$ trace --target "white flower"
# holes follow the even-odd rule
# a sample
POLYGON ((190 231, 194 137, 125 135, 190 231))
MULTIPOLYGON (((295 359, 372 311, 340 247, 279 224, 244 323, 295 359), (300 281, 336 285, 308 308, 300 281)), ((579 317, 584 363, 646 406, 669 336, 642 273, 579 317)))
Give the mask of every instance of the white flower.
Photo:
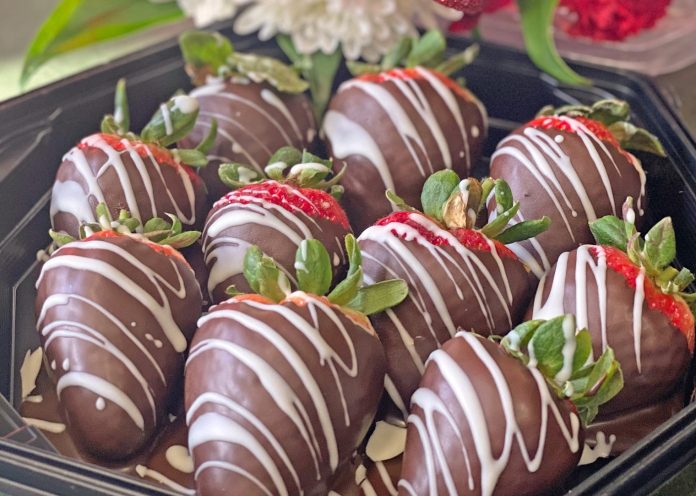
POLYGON ((237 5, 244 0, 177 0, 180 7, 187 16, 193 18, 194 22, 197 27, 201 27, 209 25, 216 21, 230 18, 237 12, 237 5))
POLYGON ((259 39, 266 40, 279 33, 289 35, 299 52, 309 54, 320 51, 330 55, 340 46, 346 58, 353 60, 362 57, 369 61, 375 62, 405 35, 415 35, 417 26, 433 28, 440 24, 456 20, 462 16, 459 12, 446 8, 432 0, 229 0, 248 6, 237 18, 234 27, 238 34, 248 34, 258 31, 259 39))

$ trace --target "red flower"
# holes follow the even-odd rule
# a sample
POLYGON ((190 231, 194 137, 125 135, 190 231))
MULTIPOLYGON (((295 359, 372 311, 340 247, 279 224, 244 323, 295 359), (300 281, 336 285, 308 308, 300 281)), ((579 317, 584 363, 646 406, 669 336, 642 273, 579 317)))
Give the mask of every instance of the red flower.
POLYGON ((571 35, 588 37, 598 40, 612 40, 619 41, 642 30, 653 27, 657 21, 664 16, 671 0, 561 0, 561 6, 568 8, 571 13, 561 18, 561 27, 571 35))

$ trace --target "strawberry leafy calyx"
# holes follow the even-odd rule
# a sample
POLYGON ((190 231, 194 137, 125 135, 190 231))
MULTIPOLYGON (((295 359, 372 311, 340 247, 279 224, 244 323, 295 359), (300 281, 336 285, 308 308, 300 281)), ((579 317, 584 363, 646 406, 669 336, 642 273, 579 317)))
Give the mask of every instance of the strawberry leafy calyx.
POLYGON ((609 346, 596 361, 592 359, 592 341, 588 329, 577 330, 575 316, 568 314, 547 321, 541 320, 532 320, 519 325, 499 341, 502 348, 529 367, 534 367, 543 374, 552 390, 561 398, 570 400, 576 407, 583 425, 587 426, 596 416, 600 406, 615 397, 623 387, 623 377, 620 365, 613 351, 609 346))
MULTIPOLYGON (((545 216, 540 219, 528 220, 509 226, 509 224, 519 211, 520 203, 513 200, 512 193, 507 183, 501 179, 486 178, 481 181, 473 178, 462 179, 452 170, 442 170, 433 174, 426 180, 421 195, 422 213, 449 231, 466 230, 476 230, 489 239, 499 242, 504 245, 534 237, 547 230, 551 220, 545 216), (496 196, 496 217, 486 225, 477 226, 478 219, 490 195, 496 196)), ((392 191, 387 191, 386 196, 398 209, 409 212, 419 212, 392 191)))
POLYGON ((427 32, 421 37, 404 37, 392 47, 379 64, 372 64, 354 61, 347 61, 348 68, 355 77, 367 77, 400 68, 408 69, 418 67, 428 68, 446 76, 450 76, 473 62, 479 52, 479 46, 475 44, 449 58, 445 58, 447 46, 445 36, 438 30, 434 29, 427 32))
POLYGON ((242 78, 250 80, 256 83, 267 83, 281 92, 295 94, 303 93, 309 88, 309 84, 299 76, 298 69, 271 57, 237 52, 229 39, 218 32, 211 32, 192 30, 182 34, 179 39, 179 44, 185 63, 186 70, 195 85, 202 85, 206 83, 209 77, 226 79, 235 78, 242 78))
MULTIPOLYGON (((401 303, 408 294, 408 285, 401 279, 386 280, 372 285, 365 285, 363 280, 362 257, 357 241, 351 233, 345 236, 345 247, 349 262, 349 269, 346 277, 329 292, 332 285, 332 268, 329 253, 320 241, 313 239, 304 239, 297 250, 294 266, 298 290, 319 297, 326 297, 330 303, 367 315, 378 313, 401 303)), ((247 250, 244 260, 244 276, 254 292, 277 303, 286 299, 292 292, 291 282, 286 274, 271 257, 267 256, 255 245, 247 250)), ((229 286, 226 291, 229 296, 235 297, 241 294, 234 286, 229 286)))
POLYGON ((692 272, 686 268, 678 269, 672 266, 676 256, 676 237, 671 217, 666 217, 653 226, 643 238, 635 228, 635 213, 633 209, 633 199, 628 197, 623 207, 623 220, 615 216, 606 216, 590 223, 590 228, 598 244, 616 248, 625 253, 633 264, 644 269, 645 275, 665 294, 671 294, 678 295, 688 303, 693 310, 696 306, 696 294, 686 291, 695 278, 692 272))
MULTIPOLYGON (((97 222, 83 223, 79 229, 79 240, 85 240, 96 234, 115 233, 113 234, 133 235, 151 243, 170 247, 176 250, 182 249, 192 245, 201 237, 200 231, 183 231, 183 226, 180 220, 174 214, 167 214, 168 220, 161 218, 153 218, 147 221, 140 232, 136 232, 141 224, 139 220, 132 217, 127 210, 120 210, 118 218, 114 219, 105 203, 99 203, 95 210, 97 222)), ((53 241, 54 249, 59 248, 69 243, 76 241, 74 237, 64 232, 57 232, 51 229, 49 235, 53 241)))
POLYGON ((176 162, 193 167, 202 167, 208 164, 207 153, 213 145, 217 134, 217 121, 213 120, 208 134, 195 149, 166 149, 189 134, 194 127, 199 113, 199 104, 195 98, 182 94, 176 94, 166 102, 162 103, 149 122, 142 130, 139 135, 130 131, 130 115, 126 91, 126 84, 124 79, 120 79, 116 85, 115 96, 115 110, 113 114, 109 114, 104 117, 101 124, 102 133, 126 139, 134 143, 138 143, 155 145, 172 156, 176 162))
POLYGON ((568 105, 557 108, 547 106, 541 109, 537 115, 538 117, 559 116, 566 116, 578 119, 592 127, 592 121, 602 126, 597 133, 599 139, 606 139, 602 135, 604 131, 608 132, 612 138, 608 141, 615 141, 623 150, 640 151, 650 153, 665 158, 666 153, 661 143, 657 137, 646 130, 638 127, 629 122, 630 118, 630 106, 626 101, 613 99, 606 99, 595 102, 592 106, 582 105, 568 105))
POLYGON ((306 188, 327 191, 336 199, 340 199, 344 191, 343 187, 339 184, 347 170, 345 162, 338 172, 334 172, 334 161, 330 159, 324 159, 305 150, 301 151, 291 146, 286 146, 275 152, 262 173, 249 165, 237 163, 229 163, 221 164, 218 171, 219 178, 222 182, 233 190, 246 186, 268 180, 272 180, 302 188, 306 188))

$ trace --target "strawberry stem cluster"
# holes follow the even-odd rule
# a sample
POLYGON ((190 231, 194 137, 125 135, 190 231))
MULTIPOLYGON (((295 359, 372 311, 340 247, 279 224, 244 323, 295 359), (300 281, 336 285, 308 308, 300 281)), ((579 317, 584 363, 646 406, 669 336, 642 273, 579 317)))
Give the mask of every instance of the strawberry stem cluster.
POLYGON ((475 44, 449 58, 445 57, 447 45, 445 37, 440 30, 432 30, 427 32, 421 37, 404 37, 384 56, 380 64, 371 64, 348 60, 347 65, 351 73, 355 76, 359 76, 367 74, 376 74, 398 68, 412 68, 420 66, 433 69, 447 76, 451 75, 472 63, 479 53, 479 46, 475 44))
MULTIPOLYGON (((490 196, 495 196, 497 217, 477 230, 488 238, 507 244, 531 238, 547 230, 551 220, 546 216, 540 219, 528 220, 509 226, 510 221, 517 215, 520 207, 519 202, 514 201, 509 185, 502 179, 485 178, 481 181, 473 178, 462 179, 452 170, 443 170, 435 173, 426 180, 421 195, 421 202, 424 214, 450 230, 459 229, 467 229, 476 230, 478 219, 490 196)), ((405 211, 419 212, 392 191, 386 191, 387 198, 398 208, 405 211)))
POLYGON ((301 151, 291 146, 286 146, 275 152, 262 173, 249 165, 237 163, 231 163, 221 164, 218 171, 219 178, 226 185, 232 189, 237 189, 255 183, 259 183, 269 179, 293 185, 302 188, 310 188, 326 191, 339 200, 345 190, 339 184, 346 171, 345 163, 339 172, 334 173, 334 163, 332 159, 324 159, 305 150, 301 151))
POLYGON ((626 101, 611 99, 596 101, 592 106, 580 105, 568 105, 557 108, 546 106, 539 111, 538 116, 558 116, 581 117, 593 120, 603 124, 614 137, 623 149, 645 152, 665 157, 666 153, 659 139, 645 129, 639 128, 629 122, 630 118, 630 106, 626 101))
POLYGON ((623 376, 621 368, 612 349, 608 347, 596 361, 592 359, 592 340, 588 329, 577 330, 575 317, 570 313, 547 321, 541 320, 532 320, 519 325, 504 337, 500 344, 508 353, 520 360, 527 366, 536 368, 544 375, 553 391, 561 398, 566 398, 573 402, 584 425, 588 426, 597 415, 599 406, 609 401, 623 389, 623 376), (574 350, 571 357, 565 352, 569 349, 574 350))
POLYGON ((672 264, 676 256, 676 239, 671 217, 662 219, 650 229, 643 239, 635 226, 635 213, 633 209, 633 199, 629 196, 623 206, 624 221, 614 216, 605 216, 589 224, 590 228, 598 244, 614 247, 626 253, 632 263, 644 269, 646 276, 665 294, 678 296, 688 304, 693 313, 696 308, 696 293, 685 292, 695 279, 693 273, 686 268, 676 269, 672 264))
MULTIPOLYGON (((161 218, 153 218, 147 221, 143 227, 142 232, 137 234, 148 241, 162 245, 170 246, 175 249, 181 249, 193 245, 200 237, 201 233, 197 231, 183 231, 183 225, 178 217, 168 213, 169 221, 161 218)), ((98 232, 109 231, 124 234, 134 234, 140 225, 140 221, 132 217, 127 210, 120 210, 118 218, 113 220, 106 203, 99 203, 95 210, 97 222, 81 224, 79 230, 79 239, 85 239, 98 232)), ((57 248, 77 240, 65 232, 57 232, 51 229, 49 235, 57 248)))
POLYGON ((271 57, 236 52, 233 45, 229 39, 219 33, 193 30, 183 33, 179 39, 180 48, 186 64, 186 70, 195 85, 204 85, 210 77, 228 79, 243 78, 258 83, 267 83, 283 93, 301 94, 309 88, 309 84, 300 77, 297 69, 271 57))
MULTIPOLYGON (((303 240, 297 251, 294 266, 298 290, 318 296, 326 296, 331 303, 357 311, 365 315, 377 313, 401 303, 408 294, 407 284, 401 279, 387 280, 371 285, 363 286, 363 274, 361 253, 354 235, 350 234, 345 237, 345 246, 349 261, 349 268, 346 278, 340 282, 329 292, 332 284, 332 269, 329 253, 320 241, 313 239, 303 240)), ((278 303, 287 297, 292 291, 290 280, 273 259, 263 254, 258 246, 252 246, 247 250, 244 261, 244 276, 253 291, 278 303)), ((227 288, 227 294, 233 297, 241 294, 234 285, 227 288)))
MULTIPOLYGON (((193 98, 183 94, 177 94, 161 105, 149 122, 138 135, 130 131, 130 114, 126 91, 126 83, 124 79, 120 79, 116 85, 115 98, 115 110, 113 114, 109 114, 104 117, 101 124, 101 131, 106 134, 115 135, 133 141, 139 141, 147 144, 151 143, 163 148, 171 146, 189 134, 195 125, 199 112, 198 102, 193 98)), ((171 154, 181 163, 194 167, 202 167, 208 164, 207 154, 215 140, 217 132, 217 122, 213 119, 209 133, 195 149, 170 149, 171 154)))

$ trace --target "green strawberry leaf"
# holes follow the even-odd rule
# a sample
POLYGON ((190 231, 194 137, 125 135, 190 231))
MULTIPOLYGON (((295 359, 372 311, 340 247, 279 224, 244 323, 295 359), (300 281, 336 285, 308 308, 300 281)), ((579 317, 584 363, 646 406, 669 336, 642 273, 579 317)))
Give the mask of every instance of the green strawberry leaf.
POLYGON ((492 221, 479 230, 480 232, 491 239, 495 239, 504 231, 511 220, 512 220, 519 210, 520 206, 519 202, 515 202, 509 209, 501 213, 492 221))
POLYGON ((242 292, 237 289, 235 285, 231 285, 227 287, 225 291, 226 295, 230 297, 234 297, 243 294, 242 292))
POLYGON ((630 106, 626 101, 614 99, 606 99, 595 102, 592 106, 587 116, 591 119, 598 121, 608 127, 615 123, 629 119, 630 113, 630 106))
POLYGON ((577 407, 583 425, 589 425, 598 413, 599 407, 617 395, 623 387, 623 377, 620 365, 611 348, 607 348, 597 361, 588 366, 590 372, 579 379, 572 382, 574 392, 570 399, 577 407))
POLYGON ((206 154, 202 152, 197 149, 172 149, 171 151, 174 156, 180 163, 196 168, 203 167, 207 165, 208 161, 206 154))
POLYGON ((173 97, 165 103, 161 105, 150 121, 141 132, 141 137, 143 141, 157 143, 164 147, 171 145, 184 138, 193 128, 197 119, 199 111, 199 106, 196 99, 185 95, 178 95, 173 97))
POLYGON ((442 62, 446 49, 446 40, 440 30, 434 29, 427 32, 419 39, 415 42, 406 60, 406 66, 409 68, 420 66, 431 67, 435 67, 442 62))
POLYGON ((628 239, 626 226, 624 221, 614 216, 609 215, 601 218, 589 223, 590 229, 598 245, 612 246, 625 252, 627 249, 628 239))
MULTIPOLYGON (((564 315, 545 322, 535 330, 528 344, 528 348, 531 361, 547 378, 552 378, 559 386, 566 380, 557 380, 557 376, 566 364, 568 357, 564 356, 564 349, 567 345, 575 348, 575 318, 571 315, 564 315), (565 334, 570 329, 572 336, 565 334)), ((572 373, 572 362, 567 365, 568 379, 572 373)))
POLYGON ((56 245, 56 246, 60 247, 76 240, 75 238, 64 232, 58 232, 51 229, 49 231, 49 235, 53 241, 56 245))
POLYGON ((675 234, 671 218, 667 216, 657 223, 645 236, 645 243, 643 249, 643 256, 649 260, 651 264, 656 270, 660 271, 670 265, 676 256, 676 241, 675 234))
POLYGON ((120 131, 118 124, 117 124, 113 115, 107 114, 109 115, 105 115, 101 122, 100 129, 102 133, 108 134, 119 135, 120 131))
MULTIPOLYGON (((469 65, 478 57, 480 50, 480 46, 477 44, 472 44, 463 51, 449 58, 437 66, 436 70, 447 76, 451 76, 465 67, 469 65)), ((465 84, 461 84, 461 86, 465 86, 465 84)))
POLYGON ((373 315, 400 304, 408 295, 408 286, 405 281, 399 279, 383 281, 372 285, 363 287, 359 289, 356 295, 346 306, 367 315, 373 315))
POLYGON ((576 345, 576 349, 574 355, 572 368, 573 372, 573 379, 575 373, 584 368, 592 354, 592 344, 591 335, 587 329, 582 329, 576 333, 575 337, 576 345))
POLYGON ((388 190, 384 193, 387 198, 398 210, 408 212, 420 213, 421 212, 407 204, 405 200, 392 191, 388 190))
POLYGON ((169 232, 171 229, 171 224, 161 218, 152 218, 145 223, 144 228, 144 233, 146 234, 156 232, 169 232))
POLYGON ((495 237, 496 240, 503 244, 509 244, 533 238, 544 232, 549 228, 551 221, 549 217, 545 216, 540 219, 524 221, 509 227, 495 237))
MULTIPOLYGON (((414 40, 409 37, 403 37, 400 41, 395 44, 389 52, 383 57, 381 65, 376 72, 388 71, 403 65, 413 48, 414 40)), ((351 69, 351 73, 355 74, 351 69)))
POLYGON ((229 39, 217 32, 210 32, 193 30, 183 33, 179 38, 179 44, 186 66, 187 71, 195 85, 205 84, 207 76, 219 76, 221 68, 227 66, 228 57, 234 52, 234 48, 229 39))
POLYGON ((262 174, 248 166, 236 163, 226 163, 220 165, 218 171, 218 177, 225 185, 234 190, 256 182, 262 181, 264 177, 262 174))
POLYGON ((497 179, 494 184, 495 184, 494 188, 496 201, 496 208, 498 215, 513 208, 514 203, 513 198, 512 192, 509 186, 505 181, 501 179, 497 179))
POLYGON ((113 117, 118 130, 118 134, 122 135, 128 133, 130 128, 130 116, 126 90, 126 81, 122 77, 117 83, 115 94, 115 109, 113 117))
POLYGON ((454 171, 445 169, 437 172, 428 177, 423 187, 421 195, 421 202, 423 206, 423 212, 428 216, 442 222, 443 220, 443 209, 445 204, 452 194, 458 187, 460 182, 460 178, 454 171))
POLYGON ((257 246, 252 246, 247 250, 244 261, 244 268, 243 272, 248 283, 254 292, 266 297, 277 303, 281 301, 291 292, 290 283, 286 275, 282 272, 271 258, 263 254, 257 246))
POLYGON ((349 60, 346 61, 346 65, 351 75, 355 77, 358 77, 369 74, 377 74, 383 71, 380 65, 361 62, 359 61, 349 60))
POLYGON ((294 266, 296 273, 299 289, 305 292, 321 296, 325 295, 328 291, 331 285, 332 279, 332 270, 330 257, 328 252, 322 243, 314 239, 311 239, 302 241, 297 252, 294 266))
POLYGON ((644 129, 635 126, 627 122, 616 122, 608 127, 609 130, 619 142, 622 147, 627 150, 641 151, 653 154, 662 157, 666 157, 667 155, 665 150, 658 138, 644 129))
POLYGON ((195 150, 205 155, 207 155, 214 145, 217 135, 218 127, 218 123, 217 119, 213 118, 211 120, 211 125, 207 134, 203 140, 196 146, 195 150))
POLYGON ((168 245, 176 249, 182 249, 190 246, 194 244, 201 237, 201 232, 197 231, 188 231, 173 235, 160 240, 158 243, 162 245, 168 245))
POLYGON ((232 52, 227 58, 231 71, 238 73, 257 83, 267 82, 279 91, 284 93, 299 94, 309 89, 309 84, 300 77, 295 69, 274 58, 260 55, 250 54, 243 54, 236 52, 232 52))
POLYGON ((349 267, 347 276, 343 281, 338 284, 328 296, 328 298, 332 303, 343 306, 347 305, 356 297, 363 282, 362 257, 357 241, 351 233, 345 236, 345 247, 349 262, 349 267))

